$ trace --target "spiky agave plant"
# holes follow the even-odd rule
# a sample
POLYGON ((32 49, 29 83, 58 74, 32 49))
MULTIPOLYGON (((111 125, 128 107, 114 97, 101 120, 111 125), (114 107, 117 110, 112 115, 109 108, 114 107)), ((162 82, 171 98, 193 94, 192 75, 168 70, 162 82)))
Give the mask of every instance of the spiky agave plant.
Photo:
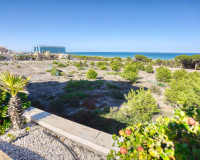
POLYGON ((22 110, 22 104, 20 98, 18 97, 18 93, 23 91, 25 86, 26 86, 28 81, 29 81, 30 77, 26 78, 22 77, 23 76, 18 76, 13 74, 8 71, 4 72, 0 78, 0 89, 4 90, 11 94, 11 97, 9 102, 8 113, 9 116, 13 125, 13 128, 18 130, 22 128, 23 123, 22 110))

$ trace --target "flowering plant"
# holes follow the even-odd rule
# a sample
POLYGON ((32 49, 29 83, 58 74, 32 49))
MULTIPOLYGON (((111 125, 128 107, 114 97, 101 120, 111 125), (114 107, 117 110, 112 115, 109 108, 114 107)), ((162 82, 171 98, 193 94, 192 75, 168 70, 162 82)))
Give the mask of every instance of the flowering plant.
POLYGON ((180 109, 175 109, 175 113, 173 117, 169 118, 165 118, 161 117, 157 119, 155 123, 143 123, 145 124, 140 123, 136 125, 128 127, 124 129, 119 131, 120 136, 114 135, 112 136, 115 141, 115 146, 119 148, 119 151, 111 150, 106 159, 112 160, 117 159, 132 160, 130 159, 139 160, 149 160, 153 159, 162 160, 195 160, 199 158, 200 152, 200 126, 199 122, 200 118, 200 110, 194 107, 183 107, 180 109))

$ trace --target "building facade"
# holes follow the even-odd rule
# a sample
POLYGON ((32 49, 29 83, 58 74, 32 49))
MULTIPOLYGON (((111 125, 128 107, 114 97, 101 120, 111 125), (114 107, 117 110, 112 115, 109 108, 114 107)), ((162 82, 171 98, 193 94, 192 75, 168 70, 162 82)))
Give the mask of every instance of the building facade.
POLYGON ((9 50, 8 49, 4 47, 0 47, 0 54, 9 54, 9 50))
POLYGON ((63 46, 49 46, 43 45, 39 45, 34 47, 34 52, 44 53, 48 51, 51 53, 65 53, 65 47, 63 46))

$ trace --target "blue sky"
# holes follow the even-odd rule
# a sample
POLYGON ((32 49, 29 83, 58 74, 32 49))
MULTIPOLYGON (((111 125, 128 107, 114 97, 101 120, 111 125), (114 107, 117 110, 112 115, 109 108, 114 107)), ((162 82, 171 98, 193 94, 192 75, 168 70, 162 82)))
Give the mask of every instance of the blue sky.
POLYGON ((4 46, 17 51, 32 51, 34 45, 64 45, 67 51, 101 51, 154 52, 175 52, 200 53, 200 0, 0 0, 0 46, 4 46))

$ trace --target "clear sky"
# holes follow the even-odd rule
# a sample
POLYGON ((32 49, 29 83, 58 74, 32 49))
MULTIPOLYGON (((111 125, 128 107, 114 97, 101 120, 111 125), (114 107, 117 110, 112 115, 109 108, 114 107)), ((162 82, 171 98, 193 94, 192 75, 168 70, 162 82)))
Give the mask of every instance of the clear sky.
POLYGON ((34 45, 62 45, 66 47, 66 51, 117 51, 121 52, 125 51, 130 52, 175 52, 200 53, 200 0, 0 0, 0 45, 18 51, 32 51, 34 45))

